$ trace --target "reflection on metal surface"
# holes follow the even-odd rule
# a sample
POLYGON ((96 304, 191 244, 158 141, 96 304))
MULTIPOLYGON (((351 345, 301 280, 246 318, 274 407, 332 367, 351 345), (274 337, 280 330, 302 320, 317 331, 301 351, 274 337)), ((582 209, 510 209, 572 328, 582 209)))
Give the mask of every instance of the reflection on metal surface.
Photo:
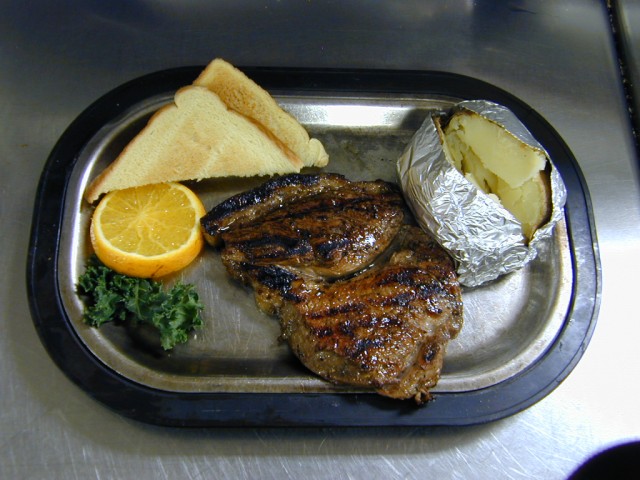
MULTIPOLYGON (((337 387, 321 380, 306 371, 279 340, 279 322, 260 313, 254 303, 252 292, 230 280, 214 249, 207 249, 200 258, 179 275, 180 280, 196 284, 205 305, 205 326, 187 345, 179 346, 170 354, 154 355, 138 347, 123 328, 109 325, 96 330, 81 323, 82 306, 74 287, 90 249, 87 232, 92 208, 82 201, 82 193, 90 178, 107 165, 142 126, 151 113, 172 97, 168 95, 148 99, 101 129, 80 153, 67 192, 59 266, 59 283, 64 305, 76 332, 91 352, 107 366, 134 382, 161 390, 183 392, 346 392, 354 389, 337 387)), ((561 224, 538 258, 526 267, 483 287, 464 291, 465 324, 460 336, 450 344, 441 381, 435 391, 462 392, 491 386, 512 377, 536 361, 551 344, 563 324, 572 289, 571 255, 565 227, 561 224)), ((449 107, 454 102, 440 99, 373 99, 284 96, 277 98, 283 106, 293 111, 324 144, 331 157, 327 170, 342 173, 355 180, 394 179, 396 160, 427 113, 449 107)), ((203 181, 192 185, 208 209, 234 193, 255 186, 261 179, 203 181)))

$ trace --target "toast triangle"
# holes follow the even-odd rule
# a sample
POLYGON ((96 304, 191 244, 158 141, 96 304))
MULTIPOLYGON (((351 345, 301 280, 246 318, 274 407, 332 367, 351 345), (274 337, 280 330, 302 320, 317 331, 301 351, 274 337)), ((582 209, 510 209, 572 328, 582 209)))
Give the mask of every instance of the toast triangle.
POLYGON ((307 132, 294 117, 282 109, 271 95, 242 72, 231 64, 220 58, 216 58, 206 67, 195 81, 194 85, 203 86, 216 93, 228 107, 249 118, 271 133, 287 148, 303 162, 305 167, 323 167, 327 165, 329 158, 322 144, 319 140, 309 137, 307 132))
POLYGON ((229 176, 247 177, 291 173, 300 171, 301 162, 293 160, 261 127, 235 111, 229 109, 217 95, 205 87, 191 85, 176 91, 173 103, 162 108, 155 113, 144 128, 125 148, 122 152, 89 186, 85 192, 85 198, 90 204, 109 191, 157 183, 192 180, 229 176))

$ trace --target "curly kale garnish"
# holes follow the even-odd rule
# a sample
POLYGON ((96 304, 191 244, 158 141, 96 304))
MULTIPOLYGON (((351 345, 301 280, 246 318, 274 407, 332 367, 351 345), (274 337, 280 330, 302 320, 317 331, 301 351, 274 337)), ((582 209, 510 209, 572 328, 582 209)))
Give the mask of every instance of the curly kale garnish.
POLYGON ((193 285, 178 283, 166 292, 161 283, 153 280, 131 277, 120 274, 103 265, 93 257, 87 267, 85 273, 80 276, 78 282, 78 293, 85 298, 84 322, 96 328, 108 322, 129 322, 133 326, 147 324, 156 328, 160 335, 162 348, 169 350, 179 343, 185 343, 191 330, 202 328, 203 323, 201 312, 204 308, 193 285))

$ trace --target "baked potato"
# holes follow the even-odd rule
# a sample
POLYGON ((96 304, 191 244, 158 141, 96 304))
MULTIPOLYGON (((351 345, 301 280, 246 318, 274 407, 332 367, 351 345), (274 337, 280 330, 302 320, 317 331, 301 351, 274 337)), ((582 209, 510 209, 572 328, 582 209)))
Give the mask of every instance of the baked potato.
POLYGON ((552 208, 549 164, 545 152, 523 142, 500 125, 470 110, 460 110, 454 114, 444 128, 439 128, 445 156, 465 178, 501 204, 521 223, 523 235, 529 242, 538 228, 549 220, 552 208))

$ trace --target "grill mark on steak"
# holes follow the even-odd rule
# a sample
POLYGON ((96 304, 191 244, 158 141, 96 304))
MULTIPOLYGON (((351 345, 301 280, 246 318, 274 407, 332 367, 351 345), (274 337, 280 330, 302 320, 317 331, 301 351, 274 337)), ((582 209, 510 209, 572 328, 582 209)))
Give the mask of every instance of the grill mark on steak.
POLYGON ((246 252, 250 252, 250 257, 253 262, 263 259, 272 259, 281 258, 284 252, 291 256, 304 256, 312 253, 312 246, 306 238, 304 232, 301 232, 301 238, 293 238, 289 236, 281 235, 273 235, 266 237, 251 237, 243 241, 236 241, 236 247, 246 252))
POLYGON ((415 398, 421 402, 429 398, 429 390, 438 380, 442 361, 439 352, 449 339, 456 336, 462 325, 462 306, 459 287, 450 260, 448 273, 430 260, 429 248, 417 253, 406 251, 406 240, 420 238, 423 246, 430 243, 430 239, 416 227, 406 226, 401 234, 407 239, 398 246, 399 250, 388 262, 350 279, 323 286, 322 295, 310 295, 297 302, 288 302, 280 314, 284 336, 305 365, 322 376, 335 382, 378 387, 381 394, 401 398, 415 398), (406 257, 412 257, 417 265, 406 270, 406 257))
MULTIPOLYGON (((344 176, 337 174, 325 173, 323 174, 293 174, 276 177, 251 190, 236 195, 222 202, 209 211, 201 220, 202 227, 208 241, 215 246, 221 241, 220 234, 228 230, 232 224, 238 225, 256 218, 269 212, 273 212, 284 205, 290 208, 298 199, 307 198, 327 191, 353 193, 372 193, 377 195, 385 191, 399 193, 398 187, 383 181, 365 182, 349 182, 344 176)), ((326 214, 337 209, 335 205, 324 213, 326 214)), ((341 195, 337 195, 332 199, 339 200, 341 195)), ((325 208, 331 207, 327 204, 325 208)))
POLYGON ((351 182, 336 174, 310 175, 295 174, 272 180, 252 191, 233 197, 211 210, 201 222, 211 243, 223 246, 221 257, 231 277, 253 287, 258 308, 280 318, 281 338, 288 342, 293 353, 312 371, 332 382, 375 388, 378 393, 395 398, 413 398, 419 403, 430 399, 429 391, 438 381, 447 342, 457 335, 462 325, 462 300, 453 262, 431 237, 418 227, 405 224, 405 205, 398 188, 385 182, 351 182))
POLYGON ((297 302, 302 301, 302 297, 294 289, 294 284, 300 281, 300 277, 292 272, 276 265, 268 265, 264 266, 254 265, 242 261, 240 264, 235 264, 227 263, 226 266, 231 276, 243 282, 243 283, 252 285, 255 290, 255 294, 258 305, 262 310, 271 315, 276 315, 284 301, 297 302))
MULTIPOLYGON (((218 222, 224 219, 231 222, 235 214, 249 207, 259 205, 264 205, 273 203, 275 193, 279 191, 283 191, 288 187, 294 186, 299 187, 315 187, 327 176, 296 174, 292 174, 274 178, 253 189, 233 197, 227 201, 221 203, 209 212, 204 218, 204 223, 214 222, 218 222)), ((204 224, 205 230, 211 228, 204 224)))
POLYGON ((265 199, 262 193, 257 194, 243 193, 224 202, 204 217, 202 223, 212 244, 224 243, 223 259, 224 263, 242 261, 257 264, 276 264, 306 270, 307 274, 331 278, 341 277, 360 270, 373 262, 392 242, 405 219, 405 205, 398 188, 385 182, 349 182, 339 175, 312 175, 314 182, 271 181, 269 188, 259 187, 260 192, 267 190, 277 197, 277 202, 272 198, 265 199), (264 199, 264 204, 249 204, 244 197, 264 199), (232 211, 232 205, 240 210, 232 211))

